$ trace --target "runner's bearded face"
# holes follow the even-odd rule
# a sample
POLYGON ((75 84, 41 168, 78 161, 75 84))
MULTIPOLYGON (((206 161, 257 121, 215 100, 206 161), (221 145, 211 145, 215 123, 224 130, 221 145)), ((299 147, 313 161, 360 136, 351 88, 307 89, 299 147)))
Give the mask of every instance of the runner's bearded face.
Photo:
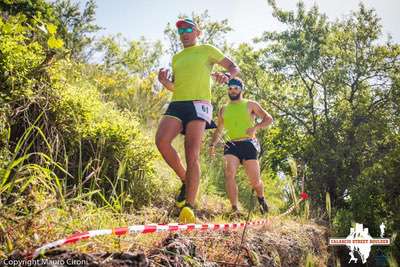
POLYGON ((242 93, 241 88, 237 86, 230 86, 228 89, 228 95, 231 101, 232 100, 238 100, 240 97, 242 93))

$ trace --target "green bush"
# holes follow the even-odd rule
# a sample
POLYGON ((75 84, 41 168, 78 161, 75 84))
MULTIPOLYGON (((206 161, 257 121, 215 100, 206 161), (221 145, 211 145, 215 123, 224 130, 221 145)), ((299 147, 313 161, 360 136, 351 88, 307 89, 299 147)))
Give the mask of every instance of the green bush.
POLYGON ((132 113, 119 111, 113 103, 103 101, 101 95, 95 86, 89 80, 85 80, 84 75, 74 75, 80 71, 84 71, 85 66, 66 62, 61 62, 52 69, 53 82, 59 97, 57 102, 53 104, 52 110, 55 122, 65 141, 67 169, 74 178, 69 180, 68 185, 71 189, 75 185, 82 186, 84 190, 100 189, 107 201, 114 201, 123 196, 124 201, 130 201, 137 207, 150 202, 158 189, 154 176, 153 161, 156 155, 152 142, 140 132, 138 120, 132 113), (69 68, 73 70, 73 75, 64 72, 69 68), (64 77, 68 77, 68 82, 64 82, 64 77))
POLYGON ((348 210, 341 209, 336 212, 336 214, 333 219, 333 231, 336 237, 345 237, 351 232, 349 232, 351 227, 352 227, 353 214, 352 212, 348 210))
POLYGON ((8 115, 7 115, 10 111, 8 106, 3 106, 1 107, 0 108, 0 170, 5 167, 11 158, 11 153, 9 150, 9 146, 8 142, 9 138, 8 139, 9 131, 7 119, 8 115))

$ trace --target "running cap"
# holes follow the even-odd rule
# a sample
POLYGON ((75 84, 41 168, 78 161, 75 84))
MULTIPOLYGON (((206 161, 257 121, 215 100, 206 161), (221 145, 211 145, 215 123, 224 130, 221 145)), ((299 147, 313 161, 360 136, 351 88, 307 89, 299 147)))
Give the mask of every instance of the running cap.
POLYGON ((191 19, 187 18, 183 18, 185 19, 180 19, 176 22, 176 26, 177 28, 181 28, 186 26, 193 27, 197 29, 198 29, 198 27, 196 23, 191 19))

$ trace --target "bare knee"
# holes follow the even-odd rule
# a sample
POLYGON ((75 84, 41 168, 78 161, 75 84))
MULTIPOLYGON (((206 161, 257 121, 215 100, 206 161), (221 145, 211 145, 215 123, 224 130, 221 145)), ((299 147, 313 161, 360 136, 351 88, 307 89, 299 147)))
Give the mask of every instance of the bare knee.
POLYGON ((262 179, 258 179, 256 180, 252 180, 251 182, 251 186, 254 188, 258 188, 263 186, 263 184, 261 180, 262 179))
POLYGON ((234 168, 233 167, 229 168, 229 167, 225 169, 225 176, 226 180, 230 180, 235 178, 234 177, 236 174, 236 172, 234 168))
POLYGON ((193 152, 189 152, 187 155, 186 160, 187 166, 190 167, 196 166, 199 165, 199 157, 198 153, 193 152))
POLYGON ((157 135, 155 139, 155 142, 157 147, 159 151, 164 151, 164 150, 169 148, 171 146, 171 142, 168 140, 167 140, 161 136, 157 135))
POLYGON ((200 147, 187 145, 189 144, 187 143, 185 143, 185 154, 186 162, 188 167, 191 166, 199 164, 200 152, 200 147))
POLYGON ((155 138, 155 143, 158 149, 161 150, 164 144, 164 142, 161 137, 157 135, 155 138))

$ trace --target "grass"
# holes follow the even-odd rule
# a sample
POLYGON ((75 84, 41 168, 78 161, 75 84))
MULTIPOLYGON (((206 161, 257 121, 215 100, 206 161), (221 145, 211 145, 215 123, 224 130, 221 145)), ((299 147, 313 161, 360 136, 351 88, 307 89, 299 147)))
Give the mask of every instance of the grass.
POLYGON ((331 201, 331 197, 329 192, 326 192, 326 210, 328 215, 329 221, 330 226, 332 223, 332 210, 331 201))
MULTIPOLYGON (((76 232, 99 229, 106 229, 137 224, 145 224, 159 222, 161 214, 165 214, 165 207, 144 207, 139 210, 124 211, 113 208, 112 204, 101 207, 83 197, 67 201, 65 206, 60 206, 55 193, 49 194, 47 190, 31 190, 31 201, 35 204, 35 208, 44 207, 40 212, 23 217, 17 225, 10 218, 18 220, 17 215, 8 209, 9 219, 1 218, 1 231, 6 234, 8 242, 12 247, 7 247, 7 242, 2 242, 0 251, 4 251, 2 258, 16 249, 24 251, 31 250, 40 245, 63 238, 76 232)), ((97 237, 65 247, 66 249, 87 253, 93 253, 103 251, 143 251, 147 254, 161 248, 162 241, 167 237, 169 233, 156 233, 158 234, 134 235, 128 235, 120 237, 112 236, 97 237)), ((185 240, 189 240, 195 244, 200 254, 210 261, 234 262, 239 248, 238 246, 242 230, 237 231, 193 232, 185 233, 185 240)), ((311 243, 307 235, 303 233, 304 223, 300 224, 288 217, 278 220, 273 220, 271 225, 263 227, 262 233, 268 233, 275 236, 277 244, 281 235, 296 236, 297 242, 304 252, 308 250, 311 243)), ((198 203, 205 222, 228 222, 228 218, 221 215, 229 206, 226 199, 203 194, 198 203)), ((260 219, 259 214, 254 213, 251 219, 255 220, 260 219)), ((245 251, 241 251, 241 263, 246 255, 245 251)), ((254 257, 262 257, 256 252, 252 252, 254 257)), ((254 235, 251 229, 249 239, 254 235)), ((175 217, 171 217, 169 222, 173 221, 175 217)), ((187 257, 187 261, 194 260, 187 257)))
POLYGON ((393 255, 389 255, 388 262, 389 267, 397 267, 399 266, 397 261, 393 255))
POLYGON ((304 267, 315 267, 315 263, 314 265, 315 260, 314 258, 315 256, 310 253, 307 253, 305 260, 305 262, 304 267))
MULTIPOLYGON (((99 176, 102 165, 100 158, 93 158, 84 165, 82 158, 82 147, 80 142, 77 178, 76 176, 77 188, 67 191, 66 178, 75 179, 68 171, 68 157, 64 157, 65 167, 53 160, 51 156, 41 152, 30 152, 39 139, 50 152, 52 149, 39 125, 40 116, 25 132, 16 145, 9 163, 1 170, 0 197, 0 258, 4 258, 14 251, 31 252, 39 246, 65 237, 77 232, 99 229, 107 229, 132 225, 174 221, 177 217, 166 218, 167 209, 173 205, 173 195, 179 184, 179 179, 170 178, 175 176, 162 160, 155 163, 155 171, 160 175, 159 180, 163 189, 154 204, 145 206, 140 209, 134 209, 129 205, 131 200, 125 177, 127 163, 124 158, 119 162, 116 179, 112 179, 105 176, 99 176), (97 183, 99 179, 107 180, 112 193, 106 196, 97 183), (90 180, 89 190, 83 190, 83 185, 90 180), (65 177, 60 178, 58 173, 65 177), (98 202, 99 197, 103 202, 98 202)), ((169 233, 159 233, 144 235, 130 235, 121 237, 111 236, 98 237, 72 245, 69 249, 87 253, 103 251, 130 251, 141 250, 148 252, 158 247, 169 233)), ((230 207, 228 199, 218 193, 217 179, 220 179, 221 172, 213 168, 205 169, 197 204, 202 222, 230 222, 229 217, 225 216, 230 207)), ((233 262, 240 237, 240 230, 228 233, 220 232, 206 233, 188 233, 187 238, 194 241, 205 257, 212 260, 233 262), (218 248, 213 247, 218 240, 218 248)), ((260 219, 259 213, 253 212, 251 220, 260 219)), ((182 139, 177 139, 178 147, 182 148, 182 139)), ((290 219, 286 218, 279 222, 286 224, 290 219)), ((281 228, 282 232, 291 231, 281 228)), ((185 259, 190 262, 191 258, 185 259)))

